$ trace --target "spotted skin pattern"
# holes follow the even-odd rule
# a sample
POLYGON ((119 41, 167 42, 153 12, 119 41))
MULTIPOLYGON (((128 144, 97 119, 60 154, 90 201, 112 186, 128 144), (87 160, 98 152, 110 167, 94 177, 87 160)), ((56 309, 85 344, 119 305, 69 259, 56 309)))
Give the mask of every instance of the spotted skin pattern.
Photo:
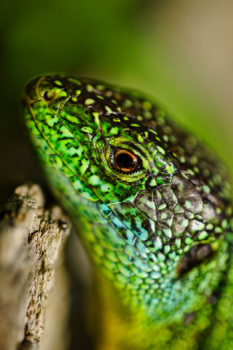
POLYGON ((97 81, 62 75, 49 75, 36 78, 25 87, 24 97, 26 124, 52 191, 73 219, 78 231, 100 277, 99 282, 109 305, 98 311, 102 317, 105 312, 111 314, 109 323, 115 323, 114 329, 103 323, 102 338, 99 343, 100 349, 233 349, 233 333, 230 325, 233 320, 232 294, 232 216, 231 187, 224 169, 214 155, 194 137, 175 124, 160 106, 138 92, 114 86, 97 81), (128 173, 120 170, 114 165, 117 150, 133 154, 138 163, 136 170, 128 173))

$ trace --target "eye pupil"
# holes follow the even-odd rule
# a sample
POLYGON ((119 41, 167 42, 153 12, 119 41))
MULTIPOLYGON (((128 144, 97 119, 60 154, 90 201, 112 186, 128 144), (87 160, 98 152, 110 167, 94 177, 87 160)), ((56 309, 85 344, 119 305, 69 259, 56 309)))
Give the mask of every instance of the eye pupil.
POLYGON ((43 93, 43 97, 45 101, 51 101, 53 100, 55 96, 55 92, 51 90, 48 90, 43 93))
POLYGON ((127 168, 132 169, 130 168, 134 167, 134 161, 132 157, 130 155, 126 154, 121 154, 117 156, 116 161, 119 167, 122 168, 127 168))
POLYGON ((138 162, 138 158, 132 153, 126 150, 117 150, 115 153, 115 157, 114 164, 117 170, 119 170, 124 173, 129 173, 133 172, 137 168, 138 162))

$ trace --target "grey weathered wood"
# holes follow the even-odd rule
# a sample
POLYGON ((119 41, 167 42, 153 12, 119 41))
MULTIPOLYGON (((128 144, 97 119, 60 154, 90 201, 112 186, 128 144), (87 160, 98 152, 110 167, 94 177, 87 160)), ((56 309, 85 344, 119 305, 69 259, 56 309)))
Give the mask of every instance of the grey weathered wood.
POLYGON ((39 185, 25 185, 17 188, 0 215, 0 350, 40 350, 65 349, 65 328, 68 306, 67 278, 62 264, 63 250, 65 239, 70 231, 70 222, 57 205, 48 209, 44 209, 44 197, 39 185))

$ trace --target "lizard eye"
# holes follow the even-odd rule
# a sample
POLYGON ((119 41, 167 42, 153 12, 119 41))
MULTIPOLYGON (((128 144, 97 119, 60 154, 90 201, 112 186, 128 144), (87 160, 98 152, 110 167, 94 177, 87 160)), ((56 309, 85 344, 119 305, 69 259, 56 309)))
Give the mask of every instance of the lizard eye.
POLYGON ((141 146, 141 145, 126 138, 121 137, 117 138, 112 138, 112 137, 107 140, 108 142, 104 143, 102 140, 103 145, 100 149, 104 148, 104 152, 100 152, 102 161, 105 168, 112 176, 117 177, 120 181, 124 182, 133 183, 139 181, 144 178, 147 172, 150 168, 150 156, 146 149, 141 146))
POLYGON ((44 92, 43 95, 43 99, 48 102, 50 102, 54 100, 56 96, 56 92, 52 90, 48 90, 44 92))
POLYGON ((122 172, 123 173, 128 174, 132 173, 137 169, 139 162, 139 161, 138 157, 133 154, 133 153, 129 151, 124 149, 119 149, 121 150, 116 150, 114 154, 114 165, 117 170, 122 172))

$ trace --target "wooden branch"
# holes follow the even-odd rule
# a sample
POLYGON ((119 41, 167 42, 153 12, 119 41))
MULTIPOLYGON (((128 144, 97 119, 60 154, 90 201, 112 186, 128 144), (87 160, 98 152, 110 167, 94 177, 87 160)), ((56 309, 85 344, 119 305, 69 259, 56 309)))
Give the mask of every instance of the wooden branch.
POLYGON ((0 350, 50 350, 54 349, 65 350, 65 334, 66 320, 68 312, 68 288, 67 278, 62 264, 63 250, 65 239, 70 231, 71 223, 58 206, 54 206, 49 209, 44 209, 44 197, 39 185, 25 185, 17 188, 0 214, 0 350))

